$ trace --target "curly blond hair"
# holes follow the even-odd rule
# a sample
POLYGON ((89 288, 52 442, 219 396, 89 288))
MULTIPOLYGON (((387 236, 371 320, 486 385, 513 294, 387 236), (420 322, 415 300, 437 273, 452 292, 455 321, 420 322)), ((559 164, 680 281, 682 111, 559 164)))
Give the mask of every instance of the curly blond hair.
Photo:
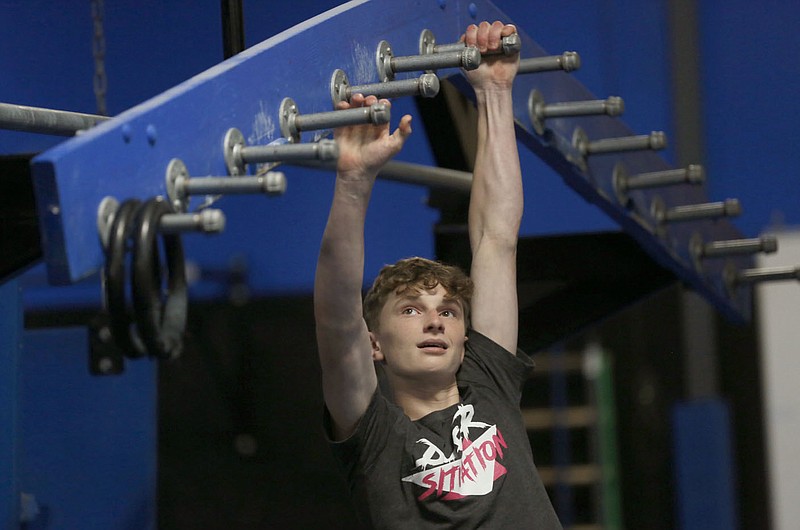
POLYGON ((363 304, 363 315, 369 329, 373 331, 378 330, 380 313, 390 294, 403 295, 409 288, 416 291, 433 289, 440 284, 448 293, 447 297, 458 301, 462 307, 466 326, 469 326, 469 318, 470 306, 473 290, 472 280, 460 268, 424 258, 414 257, 403 259, 392 265, 387 265, 383 267, 365 296, 363 304))

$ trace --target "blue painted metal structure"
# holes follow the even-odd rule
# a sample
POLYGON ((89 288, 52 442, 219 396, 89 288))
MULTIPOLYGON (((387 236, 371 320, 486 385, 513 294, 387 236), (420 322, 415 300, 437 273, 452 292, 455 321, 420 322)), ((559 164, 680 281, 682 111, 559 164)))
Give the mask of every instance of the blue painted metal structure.
POLYGON ((19 373, 17 478, 19 491, 31 496, 39 513, 32 513, 29 528, 71 528, 94 529, 123 528, 156 529, 156 477, 157 455, 156 365, 147 361, 129 364, 121 377, 99 377, 88 374, 86 353, 89 347, 88 329, 82 328, 53 328, 25 332, 23 349, 19 364, 19 373))
POLYGON ((676 491, 678 498, 676 514, 680 530, 733 530, 738 529, 735 468, 732 441, 730 412, 726 403, 718 398, 680 403, 673 409, 673 440, 674 446, 676 491))
POLYGON ((0 501, 0 528, 14 528, 18 525, 20 500, 17 476, 18 432, 18 367, 19 363, 22 329, 21 296, 18 279, 0 283, 0 427, 0 501))
MULTIPOLYGON (((181 158, 193 176, 225 174, 221 142, 228 127, 240 128, 250 144, 264 144, 280 139, 277 108, 287 95, 296 101, 302 114, 331 110, 328 82, 336 67, 344 70, 354 85, 377 81, 374 54, 380 39, 388 40, 397 56, 417 54, 420 31, 430 29, 440 42, 453 42, 474 19, 509 19, 489 2, 356 1, 345 4, 276 36, 85 133, 54 148, 33 160, 49 277, 54 284, 71 284, 96 272, 104 259, 96 231, 96 209, 103 197, 111 195, 119 199, 165 195, 164 173, 171 158, 181 158), (349 21, 358 21, 358 31, 343 32, 349 21)), ((685 186, 630 193, 632 207, 627 208, 616 200, 611 177, 614 164, 623 161, 630 175, 670 168, 658 154, 647 152, 590 156, 586 170, 573 163, 575 153, 570 144, 575 127, 580 126, 591 140, 635 134, 619 119, 604 117, 548 119, 546 136, 536 135, 528 117, 527 98, 535 87, 547 102, 597 99, 568 73, 554 72, 519 77, 515 90, 515 110, 519 140, 553 168, 586 200, 598 206, 641 244, 652 257, 706 297, 722 312, 737 321, 749 318, 750 291, 742 287, 730 297, 722 278, 722 260, 709 261, 701 271, 693 266, 688 242, 696 232, 706 241, 740 238, 739 232, 726 220, 683 223, 658 232, 649 210, 656 195, 668 206, 709 202, 703 189, 685 186)), ((523 42, 523 58, 548 55, 519 27, 523 42)), ((457 70, 439 72, 465 87, 457 70)), ((735 258, 738 268, 749 266, 749 258, 735 258)), ((314 140, 320 135, 305 133, 302 140, 314 140)))

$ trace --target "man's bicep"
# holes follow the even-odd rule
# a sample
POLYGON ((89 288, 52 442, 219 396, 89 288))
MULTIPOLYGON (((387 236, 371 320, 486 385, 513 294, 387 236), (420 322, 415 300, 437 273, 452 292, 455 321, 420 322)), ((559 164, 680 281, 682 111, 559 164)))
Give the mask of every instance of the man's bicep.
POLYGON ((516 254, 515 250, 484 242, 474 250, 472 265, 470 274, 474 284, 474 292, 472 301, 471 328, 488 337, 513 354, 517 350, 518 328, 518 309, 516 275, 516 254))

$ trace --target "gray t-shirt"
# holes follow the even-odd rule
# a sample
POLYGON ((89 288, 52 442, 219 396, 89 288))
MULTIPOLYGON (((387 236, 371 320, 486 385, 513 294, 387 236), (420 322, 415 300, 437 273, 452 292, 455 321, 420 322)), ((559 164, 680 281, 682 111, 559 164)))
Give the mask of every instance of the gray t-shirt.
MULTIPOLYGON (((463 363, 457 375, 460 403, 412 421, 380 392, 376 392, 353 434, 344 441, 331 443, 334 454, 344 469, 353 501, 362 519, 374 528, 418 529, 422 528, 561 529, 560 525, 534 464, 529 441, 519 408, 522 387, 533 367, 531 359, 521 351, 515 356, 481 334, 470 330, 463 363)), ((326 428, 330 436, 330 419, 326 411, 326 428)))

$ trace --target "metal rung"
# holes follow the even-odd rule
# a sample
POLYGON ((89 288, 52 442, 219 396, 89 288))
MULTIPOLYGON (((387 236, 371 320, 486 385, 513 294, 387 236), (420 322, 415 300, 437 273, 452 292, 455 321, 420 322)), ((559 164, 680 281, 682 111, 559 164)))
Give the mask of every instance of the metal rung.
POLYGON ((0 129, 65 136, 71 136, 82 130, 88 129, 111 118, 103 116, 66 111, 17 105, 4 103, 0 103, 0 129))
MULTIPOLYGON (((412 163, 391 160, 384 165, 377 175, 379 179, 451 190, 466 193, 470 192, 472 180, 472 174, 467 172, 412 163)), ((296 161, 289 164, 310 168, 335 171, 337 164, 330 162, 308 161, 296 161)))

